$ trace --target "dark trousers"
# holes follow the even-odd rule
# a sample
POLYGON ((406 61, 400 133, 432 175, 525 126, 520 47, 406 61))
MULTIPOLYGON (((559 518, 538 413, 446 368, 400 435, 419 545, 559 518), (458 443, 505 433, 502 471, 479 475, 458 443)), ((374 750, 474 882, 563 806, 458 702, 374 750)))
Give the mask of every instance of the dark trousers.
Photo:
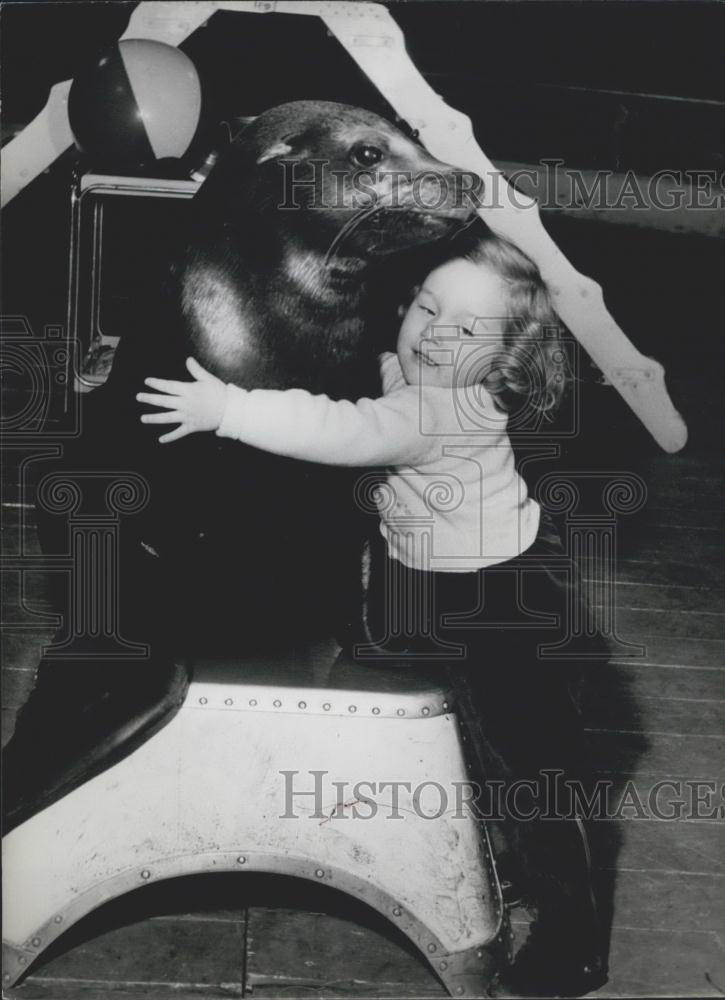
MULTIPOLYGON (((462 720, 469 731, 483 793, 479 803, 484 815, 499 816, 518 885, 537 905, 540 917, 587 946, 600 940, 590 872, 591 847, 577 801, 571 794, 571 782, 589 796, 592 783, 587 767, 581 720, 575 701, 582 663, 557 657, 556 645, 564 638, 575 607, 580 601, 576 575, 564 552, 554 522, 544 513, 535 542, 522 556, 492 567, 466 573, 419 572, 388 561, 384 571, 374 574, 368 606, 369 634, 384 651, 444 665, 455 691, 462 720)), ((604 644, 593 638, 577 648, 595 669, 606 657, 604 644)))

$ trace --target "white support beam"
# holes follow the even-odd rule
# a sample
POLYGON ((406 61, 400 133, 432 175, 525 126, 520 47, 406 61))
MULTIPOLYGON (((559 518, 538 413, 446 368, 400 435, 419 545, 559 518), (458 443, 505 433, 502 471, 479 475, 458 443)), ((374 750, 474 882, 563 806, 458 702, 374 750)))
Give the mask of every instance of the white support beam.
MULTIPOLYGON (((479 213, 491 230, 518 245, 538 266, 550 290, 557 313, 664 450, 676 452, 687 442, 687 427, 666 393, 663 366, 639 352, 607 311, 600 285, 577 271, 552 240, 542 224, 537 203, 512 188, 478 145, 469 117, 449 107, 424 80, 407 53, 402 32, 387 9, 379 4, 328 0, 200 0, 185 3, 149 0, 135 9, 123 38, 142 37, 178 45, 218 10, 260 14, 285 13, 319 17, 400 116, 420 131, 421 141, 434 157, 481 175, 487 187, 479 213)), ((66 114, 64 127, 58 126, 67 98, 67 83, 55 86, 47 106, 29 127, 8 144, 5 167, 8 201, 71 144, 66 114)))

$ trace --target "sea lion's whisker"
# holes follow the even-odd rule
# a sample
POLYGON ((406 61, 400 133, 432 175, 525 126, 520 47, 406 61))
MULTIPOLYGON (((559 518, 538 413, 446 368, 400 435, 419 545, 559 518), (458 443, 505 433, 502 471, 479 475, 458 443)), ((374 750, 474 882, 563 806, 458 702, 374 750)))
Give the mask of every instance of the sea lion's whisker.
POLYGON ((454 235, 464 232, 473 225, 479 221, 479 217, 477 214, 473 214, 460 228, 459 230, 455 231, 454 235))
POLYGON ((330 261, 336 252, 340 245, 360 224, 379 210, 380 206, 377 202, 371 206, 361 209, 349 220, 344 225, 336 235, 329 247, 325 257, 325 266, 329 266, 330 261))

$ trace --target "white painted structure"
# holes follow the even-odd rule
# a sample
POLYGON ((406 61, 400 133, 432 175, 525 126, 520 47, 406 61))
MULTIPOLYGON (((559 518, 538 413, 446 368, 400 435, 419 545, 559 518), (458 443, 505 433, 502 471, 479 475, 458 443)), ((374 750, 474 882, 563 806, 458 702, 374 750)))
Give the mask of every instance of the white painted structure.
POLYGON ((231 871, 273 872, 305 878, 342 890, 373 907, 403 931, 420 950, 453 996, 480 995, 494 967, 491 947, 503 928, 503 906, 487 835, 469 803, 468 775, 457 721, 446 691, 412 671, 401 673, 341 665, 323 685, 283 664, 214 661, 197 665, 184 705, 168 725, 122 761, 78 787, 10 832, 3 840, 3 963, 5 984, 13 984, 63 931, 106 901, 155 881, 202 872, 231 871))

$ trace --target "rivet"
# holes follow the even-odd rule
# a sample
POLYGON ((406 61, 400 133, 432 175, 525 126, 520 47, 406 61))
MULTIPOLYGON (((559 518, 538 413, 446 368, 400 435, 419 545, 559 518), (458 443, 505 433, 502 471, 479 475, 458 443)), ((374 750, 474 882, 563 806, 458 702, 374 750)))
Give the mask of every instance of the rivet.
POLYGON ((331 708, 331 703, 327 702, 322 705, 324 711, 329 711, 331 708))
POLYGON ((22 966, 24 966, 25 965, 27 960, 24 956, 20 956, 18 959, 18 964, 22 966))
POLYGON ((3 981, 5 982, 9 982, 10 980, 10 975, 11 974, 7 973, 3 975, 3 981))
POLYGON ((448 702, 444 701, 442 706, 444 710, 448 710, 449 707, 448 702))
POLYGON ((205 697, 200 697, 199 699, 199 703, 202 705, 206 705, 207 703, 207 698, 205 697))
POLYGON ((145 880, 149 879, 150 877, 150 871, 148 870, 143 870, 141 873, 141 878, 145 880))
POLYGON ((380 713, 380 709, 377 707, 373 707, 372 712, 373 715, 379 715, 380 713))
POLYGON ((273 702, 273 706, 277 708, 281 707, 282 703, 280 699, 275 699, 273 702))
POLYGON ((234 705, 233 704, 233 699, 231 698, 226 698, 224 704, 228 706, 234 705))
POLYGON ((241 856, 237 857, 237 863, 243 866, 246 862, 246 857, 244 856, 241 856))
POLYGON ((437 950, 435 944, 433 943, 429 943, 427 947, 428 952, 433 953, 437 950))
POLYGON ((448 963, 445 961, 441 961, 439 964, 439 968, 441 971, 445 971, 448 967, 448 963))
POLYGON ((459 986, 456 989, 456 993, 461 996, 464 992, 464 988, 463 986, 459 986))
POLYGON ((398 917, 401 916, 402 912, 401 908, 396 906, 397 907, 394 907, 392 911, 394 916, 398 917))
POLYGON ((347 708, 350 713, 354 713, 357 711, 357 707, 355 705, 351 705, 347 708))
POLYGON ((305 701, 301 701, 298 703, 298 707, 301 709, 306 709, 307 705, 305 701))
POLYGON ((36 947, 40 946, 42 940, 38 937, 34 937, 32 940, 32 946, 36 947))
POLYGON ((323 878, 325 873, 323 869, 317 869, 315 872, 315 876, 318 878, 323 878))
POLYGON ((405 710, 401 708, 399 708, 396 714, 399 716, 404 716, 405 714, 405 710))
POLYGON ((430 713, 430 709, 426 706, 424 706, 421 711, 423 716, 428 716, 430 713))
POLYGON ((480 949, 477 952, 477 958, 481 959, 484 958, 484 951, 480 949))
POLYGON ((57 915, 54 918, 54 922, 57 924, 61 924, 63 919, 61 915, 57 915))
POLYGON ((250 707, 256 707, 257 705, 257 700, 253 698, 249 700, 249 703, 250 707))

